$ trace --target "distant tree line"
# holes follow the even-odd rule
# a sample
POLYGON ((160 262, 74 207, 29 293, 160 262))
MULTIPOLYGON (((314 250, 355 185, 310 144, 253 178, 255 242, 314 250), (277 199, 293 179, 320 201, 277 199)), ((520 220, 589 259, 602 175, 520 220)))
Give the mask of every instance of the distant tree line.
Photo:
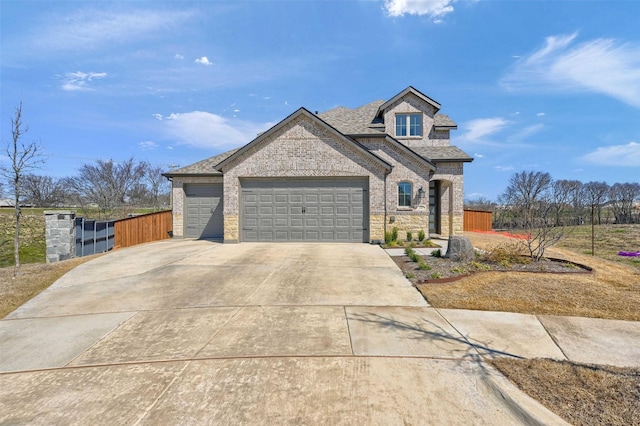
POLYGON ((164 170, 161 166, 153 165, 147 162, 138 162, 131 158, 125 161, 117 162, 110 160, 98 160, 93 163, 81 165, 76 175, 62 178, 33 174, 28 174, 23 177, 22 192, 20 199, 21 204, 36 207, 74 207, 82 209, 85 216, 96 216, 100 218, 108 218, 123 217, 138 208, 151 208, 157 210, 169 208, 169 182, 162 174, 164 170))
POLYGON ((512 174, 506 189, 495 202, 482 197, 465 201, 465 208, 493 211, 494 229, 509 229, 526 228, 535 219, 539 221, 543 218, 552 225, 558 227, 595 223, 600 224, 612 223, 621 224, 640 224, 640 209, 638 205, 640 198, 640 183, 617 183, 610 185, 604 182, 594 181, 583 183, 577 180, 554 180, 549 173, 528 171, 512 174))

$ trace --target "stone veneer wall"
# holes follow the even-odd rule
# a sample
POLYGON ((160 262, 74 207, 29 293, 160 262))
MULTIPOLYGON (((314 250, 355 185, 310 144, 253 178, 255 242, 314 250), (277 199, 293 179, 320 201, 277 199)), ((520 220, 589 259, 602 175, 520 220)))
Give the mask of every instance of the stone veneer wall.
POLYGON ((44 210, 45 220, 46 258, 46 263, 52 263, 72 258, 76 256, 76 241, 75 224, 76 212, 68 210, 44 210))
POLYGON ((184 237, 184 211, 185 199, 184 184, 198 184, 219 183, 223 182, 222 176, 212 176, 208 177, 198 176, 181 176, 172 178, 172 194, 171 192, 173 209, 173 237, 184 237))
POLYGON ((239 237, 240 178, 261 177, 368 177, 369 185, 369 216, 376 220, 369 225, 370 240, 383 239, 384 231, 377 222, 380 216, 384 217, 384 170, 382 165, 357 148, 352 143, 322 127, 306 116, 299 116, 260 142, 226 166, 224 172, 224 195, 225 241, 237 241, 239 237))

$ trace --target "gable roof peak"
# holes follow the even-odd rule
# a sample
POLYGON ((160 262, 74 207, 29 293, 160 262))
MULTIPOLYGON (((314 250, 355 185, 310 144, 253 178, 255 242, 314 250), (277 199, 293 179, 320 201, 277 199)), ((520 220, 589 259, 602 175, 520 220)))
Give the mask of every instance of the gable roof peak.
POLYGON ((431 105, 435 108, 435 112, 439 111, 441 107, 439 103, 427 96, 412 86, 409 86, 381 105, 378 110, 378 115, 382 115, 387 108, 392 104, 398 100, 402 98, 408 94, 412 94, 427 103, 431 105))

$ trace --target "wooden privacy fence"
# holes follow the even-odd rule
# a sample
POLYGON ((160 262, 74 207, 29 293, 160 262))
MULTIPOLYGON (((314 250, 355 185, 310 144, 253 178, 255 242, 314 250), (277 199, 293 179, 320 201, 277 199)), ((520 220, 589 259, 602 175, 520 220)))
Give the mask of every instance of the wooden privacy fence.
POLYGON ((123 248, 143 243, 167 239, 171 237, 172 225, 172 211, 168 210, 115 221, 114 225, 115 233, 114 249, 123 248))
POLYGON ((470 210, 464 209, 464 218, 463 231, 492 231, 492 211, 470 210))

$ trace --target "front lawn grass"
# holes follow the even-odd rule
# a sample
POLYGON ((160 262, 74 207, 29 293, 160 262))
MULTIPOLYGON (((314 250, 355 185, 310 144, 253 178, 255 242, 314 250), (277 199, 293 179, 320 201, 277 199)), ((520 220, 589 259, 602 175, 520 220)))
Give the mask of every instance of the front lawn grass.
POLYGON ((595 365, 578 364, 571 362, 546 359, 521 359, 499 358, 489 362, 522 390, 568 422, 577 426, 606 425, 613 426, 640 425, 640 369, 595 365))
POLYGON ((79 265, 95 258, 101 255, 85 256, 59 262, 46 264, 42 263, 26 264, 20 267, 18 275, 14 278, 13 274, 14 270, 13 266, 9 267, 0 268, 0 318, 2 318, 44 290, 69 271, 79 265))

